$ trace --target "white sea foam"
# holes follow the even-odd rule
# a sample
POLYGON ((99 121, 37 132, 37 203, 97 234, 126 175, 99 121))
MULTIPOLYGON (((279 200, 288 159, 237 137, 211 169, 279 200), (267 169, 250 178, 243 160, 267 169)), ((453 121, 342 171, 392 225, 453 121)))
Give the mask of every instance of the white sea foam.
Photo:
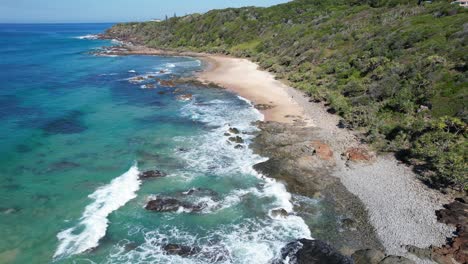
POLYGON ((99 188, 88 197, 94 201, 86 207, 81 218, 79 223, 73 227, 60 232, 57 236, 60 242, 53 258, 59 258, 81 253, 87 250, 98 246, 99 240, 105 236, 108 224, 108 216, 114 211, 126 204, 127 202, 136 197, 136 193, 139 189, 141 183, 138 176, 139 170, 135 164, 126 172, 113 180, 108 184, 99 188))
MULTIPOLYGON (((251 123, 263 119, 263 115, 252 107, 246 107, 243 103, 217 99, 200 103, 200 97, 196 97, 181 109, 181 115, 206 124, 212 129, 207 133, 190 137, 179 137, 175 139, 188 149, 177 154, 185 161, 186 165, 177 175, 186 182, 208 173, 221 177, 232 177, 238 181, 240 177, 258 177, 260 185, 232 190, 221 197, 214 197, 204 194, 200 196, 193 194, 188 202, 196 204, 203 203, 207 206, 199 213, 206 214, 215 213, 241 204, 246 205, 253 200, 260 201, 261 207, 258 217, 241 219, 240 223, 214 226, 205 234, 194 234, 188 230, 182 230, 173 225, 161 226, 151 230, 138 230, 144 235, 144 242, 135 249, 128 251, 124 245, 117 246, 109 257, 108 263, 197 263, 269 263, 280 256, 282 248, 293 239, 302 238, 311 238, 310 230, 302 218, 294 214, 294 207, 291 201, 292 197, 283 184, 258 173, 253 169, 253 165, 268 159, 255 154, 248 146, 258 128, 251 123), (175 255, 168 255, 162 247, 168 243, 177 243, 188 246, 198 246, 201 251, 193 256, 183 258, 175 255), (224 135, 231 126, 241 130, 240 135, 244 140, 244 148, 236 149, 224 135), (279 208, 285 209, 290 215, 283 217, 273 217, 271 211, 279 208)), ((245 102, 251 105, 249 101, 239 97, 245 102)), ((181 209, 178 213, 189 213, 181 209)))
POLYGON ((98 39, 99 36, 97 35, 89 34, 87 35, 74 37, 77 39, 95 40, 98 39))

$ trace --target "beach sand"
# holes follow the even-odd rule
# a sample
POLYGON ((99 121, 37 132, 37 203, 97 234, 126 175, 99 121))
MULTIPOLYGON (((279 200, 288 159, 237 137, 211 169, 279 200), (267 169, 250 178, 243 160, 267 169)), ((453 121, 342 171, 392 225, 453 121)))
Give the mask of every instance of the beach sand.
POLYGON ((199 80, 205 82, 212 82, 232 91, 249 100, 255 105, 262 105, 267 107, 270 106, 273 108, 263 110, 259 107, 265 117, 265 121, 274 121, 288 123, 292 123, 299 118, 306 121, 309 120, 306 116, 303 109, 292 97, 287 91, 287 86, 275 79, 273 75, 267 72, 258 70, 258 65, 246 59, 234 58, 222 56, 204 56, 203 58, 209 62, 208 69, 199 74, 199 80))

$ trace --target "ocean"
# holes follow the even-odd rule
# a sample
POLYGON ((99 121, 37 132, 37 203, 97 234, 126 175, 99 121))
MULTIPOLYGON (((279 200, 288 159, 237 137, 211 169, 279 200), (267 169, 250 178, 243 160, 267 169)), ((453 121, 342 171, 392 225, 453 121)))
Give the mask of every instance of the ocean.
POLYGON ((255 172, 251 166, 266 159, 253 153, 249 146, 257 129, 253 123, 264 118, 250 102, 226 90, 206 87, 195 83, 177 83, 175 87, 162 86, 155 78, 166 80, 191 76, 205 67, 199 59, 184 57, 132 56, 97 56, 91 52, 116 43, 93 38, 112 24, 0 24, 0 193, 0 263, 267 263, 280 255, 281 248, 294 239, 311 237, 311 233, 303 219, 293 214, 283 217, 272 214, 272 210, 282 208, 293 213, 291 198, 284 185, 255 172), (159 199, 172 199, 199 207, 192 211, 188 205, 171 212, 156 212, 144 209, 148 201, 159 199), (138 174, 148 170, 160 170, 166 177, 141 180, 138 174), (234 144, 228 140, 230 127, 238 129, 244 143, 234 144), (170 247, 191 248, 188 254, 171 254, 170 247), (180 94, 192 94, 192 100, 181 100, 180 94))

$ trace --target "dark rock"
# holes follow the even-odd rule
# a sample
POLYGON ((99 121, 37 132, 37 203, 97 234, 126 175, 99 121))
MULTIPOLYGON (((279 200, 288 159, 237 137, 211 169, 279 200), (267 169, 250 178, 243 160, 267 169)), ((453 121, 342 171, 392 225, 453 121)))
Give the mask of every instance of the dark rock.
POLYGON ((411 260, 401 256, 395 256, 391 255, 384 258, 379 264, 415 264, 415 262, 411 260))
POLYGON ((286 218, 288 216, 288 212, 284 209, 282 208, 278 209, 275 209, 271 211, 272 218, 273 217, 281 217, 286 218))
POLYGON ((159 80, 160 85, 162 86, 171 87, 175 87, 175 84, 173 80, 159 80))
POLYGON ((203 203, 194 205, 194 204, 187 203, 173 198, 159 198, 159 197, 154 200, 149 201, 145 207, 145 209, 158 212, 174 212, 179 210, 179 208, 190 211, 191 212, 198 212, 202 210, 207 206, 203 203))
POLYGON ((139 178, 141 179, 158 178, 164 177, 168 175, 158 170, 148 170, 150 171, 146 171, 139 174, 139 178))
POLYGON ((231 134, 226 132, 225 134, 224 132, 224 136, 230 136, 231 134))
POLYGON ((376 249, 364 249, 356 251, 352 256, 353 261, 354 260, 355 264, 378 264, 385 258, 385 254, 381 251, 376 249))
POLYGON ((286 263, 285 260, 290 259, 288 263, 307 264, 352 264, 353 262, 350 258, 343 255, 334 250, 331 246, 324 242, 319 240, 300 239, 290 243, 285 246, 281 251, 282 258, 273 263, 278 264, 286 263))
POLYGON ((356 223, 353 219, 347 218, 343 219, 342 220, 342 226, 345 228, 352 230, 356 230, 356 223))
POLYGON ((265 104, 258 104, 254 106, 256 109, 261 110, 266 110, 270 109, 274 107, 273 105, 265 104))
POLYGON ((166 93, 165 91, 158 91, 158 94, 162 95, 166 93))
POLYGON ((147 84, 146 83, 145 88, 150 89, 154 89, 155 87, 155 85, 153 84, 147 84))
POLYGON ((148 202, 145 208, 145 209, 153 211, 162 212, 173 212, 178 210, 182 205, 180 201, 176 199, 170 198, 158 198, 156 199, 148 202))
POLYGON ((239 136, 234 136, 236 137, 231 137, 230 136, 229 141, 234 142, 239 144, 244 143, 244 140, 239 136))
POLYGON ((238 134, 241 132, 236 128, 231 128, 233 127, 229 128, 229 132, 233 134, 238 134))
POLYGON ((454 202, 444 205, 444 209, 436 211, 436 214, 438 221, 446 224, 453 225, 456 227, 455 237, 448 239, 448 243, 441 247, 433 249, 434 259, 448 259, 453 258, 460 263, 468 263, 468 205, 466 203, 464 198, 457 198, 454 202))
POLYGON ((178 255, 184 257, 186 257, 198 254, 201 250, 199 247, 193 247, 175 244, 168 244, 163 247, 164 251, 166 251, 167 254, 172 255, 178 255))
POLYGON ((234 147, 236 149, 243 149, 244 147, 245 146, 239 144, 234 147))

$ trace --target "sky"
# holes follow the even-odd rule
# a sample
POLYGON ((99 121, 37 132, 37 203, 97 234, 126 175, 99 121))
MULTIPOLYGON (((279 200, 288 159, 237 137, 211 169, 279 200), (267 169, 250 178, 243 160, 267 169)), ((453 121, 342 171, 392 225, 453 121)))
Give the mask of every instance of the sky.
POLYGON ((158 18, 164 18, 166 14, 171 17, 175 13, 179 16, 192 13, 202 13, 212 9, 217 9, 229 7, 254 6, 269 6, 289 1, 287 0, 0 0, 0 23, 49 23, 72 22, 114 22, 143 21, 158 18))

